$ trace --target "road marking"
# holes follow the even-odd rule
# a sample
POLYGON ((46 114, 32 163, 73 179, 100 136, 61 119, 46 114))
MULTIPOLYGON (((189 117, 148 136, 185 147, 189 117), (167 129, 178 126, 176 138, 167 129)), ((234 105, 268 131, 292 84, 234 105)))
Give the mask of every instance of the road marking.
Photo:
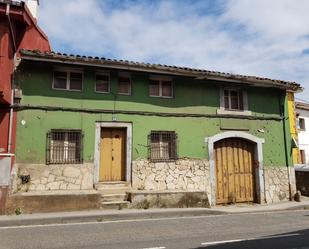
POLYGON ((151 247, 149 248, 142 248, 145 249, 165 249, 167 247, 151 247))
MULTIPOLYGON (((156 221, 174 220, 187 219, 193 219, 210 218, 214 218, 228 216, 241 216, 246 215, 265 214, 269 213, 271 214, 275 213, 272 211, 265 211, 267 212, 263 212, 241 213, 236 213, 214 214, 207 215, 193 216, 172 217, 158 218, 153 218, 133 219, 115 220, 97 221, 83 222, 63 223, 47 224, 25 225, 8 226, 4 227, 0 227, 0 230, 13 229, 29 228, 48 227, 69 226, 87 225, 116 223, 128 223, 135 222, 156 221)), ((282 213, 291 212, 291 210, 285 210, 281 211, 276 211, 275 214, 282 213)), ((293 210, 293 212, 308 212, 308 210, 293 210)), ((104 215, 100 216, 102 217, 98 217, 98 219, 103 218, 104 220, 104 215)), ((70 220, 70 218, 74 219, 74 217, 69 217, 70 220)), ((14 221, 14 219, 11 220, 14 221)))
POLYGON ((255 240, 267 239, 280 238, 295 236, 299 236, 301 234, 297 233, 291 233, 293 234, 277 235, 269 236, 254 238, 236 239, 232 240, 218 241, 209 242, 205 242, 201 243, 201 245, 205 246, 223 244, 238 242, 248 241, 255 240))

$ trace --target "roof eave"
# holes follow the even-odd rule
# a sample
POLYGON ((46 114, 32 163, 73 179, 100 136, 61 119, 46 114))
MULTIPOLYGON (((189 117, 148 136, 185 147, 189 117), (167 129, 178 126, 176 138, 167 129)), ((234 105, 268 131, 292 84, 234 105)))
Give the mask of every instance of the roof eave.
POLYGON ((296 85, 290 86, 292 85, 286 84, 286 85, 274 82, 266 79, 262 80, 246 78, 247 79, 240 78, 233 76, 226 76, 212 75, 211 73, 199 72, 186 72, 180 69, 175 70, 167 68, 157 68, 161 66, 146 65, 145 66, 137 65, 125 65, 120 62, 111 61, 107 61, 96 63, 95 61, 91 61, 79 60, 75 58, 71 60, 67 58, 59 58, 44 56, 36 56, 32 55, 22 54, 21 59, 24 60, 45 62, 81 66, 86 66, 104 68, 113 69, 117 69, 130 71, 145 72, 157 74, 164 74, 176 76, 190 77, 199 80, 208 80, 225 82, 243 84, 256 86, 263 87, 268 87, 278 88, 284 90, 290 90, 294 92, 302 91, 301 87, 296 85))

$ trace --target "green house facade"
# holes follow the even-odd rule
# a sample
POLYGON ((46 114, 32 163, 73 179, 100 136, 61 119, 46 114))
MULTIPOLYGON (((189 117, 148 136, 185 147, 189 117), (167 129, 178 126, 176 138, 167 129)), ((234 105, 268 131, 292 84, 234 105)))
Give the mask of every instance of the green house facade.
POLYGON ((286 93, 300 88, 299 84, 250 76, 234 75, 195 69, 112 60, 24 50, 15 74, 15 108, 17 116, 15 179, 12 184, 15 192, 95 190, 105 183, 125 183, 131 193, 205 192, 210 205, 235 202, 247 202, 268 203, 289 199, 295 188, 295 179, 292 162, 291 149, 291 138, 288 119, 286 93), (28 175, 28 183, 19 179, 28 175))

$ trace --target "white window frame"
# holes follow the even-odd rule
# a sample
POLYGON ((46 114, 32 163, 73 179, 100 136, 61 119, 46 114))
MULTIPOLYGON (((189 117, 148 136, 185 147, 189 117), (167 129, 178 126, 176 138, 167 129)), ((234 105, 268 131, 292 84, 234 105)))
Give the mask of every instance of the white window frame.
POLYGON ((159 95, 151 95, 149 89, 149 88, 148 89, 149 95, 150 97, 161 98, 170 98, 168 99, 174 98, 174 83, 171 77, 159 76, 151 76, 149 79, 149 86, 147 86, 150 87, 150 80, 155 80, 159 81, 159 95), (162 96, 162 81, 170 81, 171 83, 172 92, 172 96, 162 96))
POLYGON ((248 116, 252 115, 252 112, 248 110, 248 98, 247 91, 244 89, 232 87, 221 87, 220 90, 220 106, 218 110, 217 108, 217 114, 224 115, 241 115, 248 116), (234 91, 242 91, 243 101, 243 110, 231 110, 225 109, 225 105, 224 92, 225 90, 234 91))
POLYGON ((77 92, 81 92, 83 91, 84 81, 84 74, 83 70, 79 69, 65 68, 61 68, 56 67, 53 71, 53 78, 52 89, 57 90, 70 91, 77 92), (82 88, 80 90, 74 89, 70 89, 70 73, 81 73, 82 75, 82 88), (55 72, 62 72, 66 73, 66 87, 65 89, 61 88, 57 88, 54 86, 55 82, 55 72))
POLYGON ((305 118, 299 117, 298 116, 297 125, 297 129, 300 131, 306 131, 306 122, 305 118), (304 120, 303 121, 304 126, 302 129, 300 126, 300 119, 304 120))
POLYGON ((110 72, 102 71, 98 71, 95 73, 95 77, 94 92, 96 93, 105 94, 109 94, 111 91, 111 83, 110 72), (106 76, 108 76, 108 90, 107 92, 101 91, 97 91, 96 88, 96 79, 97 75, 106 76))
POLYGON ((120 72, 122 73, 118 73, 117 80, 117 88, 118 86, 117 93, 118 95, 122 95, 131 96, 132 94, 132 81, 131 74, 126 72, 120 72), (129 91, 129 93, 119 93, 119 78, 121 77, 125 77, 129 78, 130 82, 129 91))

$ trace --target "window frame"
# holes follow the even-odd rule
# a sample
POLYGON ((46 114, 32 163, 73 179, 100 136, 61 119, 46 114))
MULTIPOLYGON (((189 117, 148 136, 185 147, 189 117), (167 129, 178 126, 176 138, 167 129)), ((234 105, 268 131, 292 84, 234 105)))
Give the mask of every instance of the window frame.
POLYGON ((297 127, 299 131, 306 131, 306 122, 305 118, 301 117, 298 117, 298 121, 297 124, 298 122, 297 126, 299 127, 297 127), (300 120, 303 120, 302 124, 303 124, 302 128, 300 124, 301 124, 301 123, 300 120))
POLYGON ((82 92, 84 87, 84 73, 82 69, 70 68, 62 68, 55 67, 53 70, 53 76, 52 89, 54 90, 67 91, 78 92, 82 92), (81 83, 81 88, 80 90, 74 89, 70 89, 71 81, 70 73, 79 73, 82 75, 81 78, 82 82, 81 83), (66 73, 66 88, 56 88, 55 85, 55 72, 61 72, 66 73))
POLYGON ((174 98, 174 82, 172 78, 171 77, 161 76, 150 76, 149 80, 148 93, 149 97, 158 98, 165 98, 170 99, 174 98), (162 93, 162 82, 165 81, 170 81, 171 83, 171 92, 172 92, 171 96, 163 96, 162 93), (150 92, 150 81, 153 80, 159 81, 159 95, 151 95, 150 92))
POLYGON ((110 94, 111 92, 111 81, 110 72, 106 71, 96 71, 95 76, 94 91, 95 93, 106 94, 110 94), (96 88, 97 78, 96 80, 97 75, 106 76, 108 76, 108 90, 107 92, 101 91, 97 91, 96 88))
POLYGON ((306 164, 306 155, 305 150, 301 149, 299 151, 300 160, 300 164, 306 164))
POLYGON ((122 73, 118 73, 117 78, 117 94, 120 95, 131 96, 132 94, 132 78, 130 73, 124 72, 120 72, 122 73), (129 78, 130 82, 129 87, 129 93, 120 93, 119 90, 119 78, 121 77, 125 77, 129 78))
POLYGON ((82 130, 80 129, 51 129, 46 135, 46 163, 47 165, 56 164, 82 164, 83 162, 83 143, 84 135, 82 130), (63 144, 67 143, 67 151, 65 151, 65 145, 63 145, 63 155, 67 155, 62 158, 57 160, 53 159, 51 153, 52 155, 53 147, 52 142, 54 141, 52 136, 54 132, 64 133, 64 137, 63 144), (75 145, 75 150, 79 149, 79 154, 79 158, 75 157, 74 161, 70 161, 68 152, 69 148, 69 133, 75 132, 78 134, 79 144, 79 148, 75 145))
MULTIPOLYGON (((172 162, 178 160, 178 136, 176 132, 176 131, 156 130, 151 130, 149 135, 148 136, 148 160, 152 162, 172 162), (158 158, 153 158, 152 156, 153 150, 152 152, 153 146, 152 148, 152 143, 154 143, 152 140, 152 136, 156 134, 158 134, 160 138, 160 142, 164 143, 161 141, 164 134, 169 134, 170 138, 168 146, 170 146, 168 148, 169 158, 163 158, 163 156, 161 154, 161 146, 160 149, 160 157, 158 158), (171 149, 171 143, 173 143, 173 147, 171 149), (172 150, 173 148, 173 152, 172 150)), ((162 154, 164 152, 163 150, 162 154)))
MULTIPOLYGON (((221 87, 219 91, 220 105, 219 109, 217 109, 217 114, 222 115, 234 115, 251 116, 252 114, 252 112, 248 110, 248 97, 247 90, 243 88, 237 87, 223 87, 225 86, 221 87), (238 92, 238 96, 240 96, 239 92, 241 91, 243 109, 226 109, 225 106, 225 95, 224 93, 226 90, 231 91, 236 91, 238 92)), ((240 106, 240 99, 238 99, 239 104, 240 106)), ((229 102, 231 102, 230 98, 229 97, 229 102)))

